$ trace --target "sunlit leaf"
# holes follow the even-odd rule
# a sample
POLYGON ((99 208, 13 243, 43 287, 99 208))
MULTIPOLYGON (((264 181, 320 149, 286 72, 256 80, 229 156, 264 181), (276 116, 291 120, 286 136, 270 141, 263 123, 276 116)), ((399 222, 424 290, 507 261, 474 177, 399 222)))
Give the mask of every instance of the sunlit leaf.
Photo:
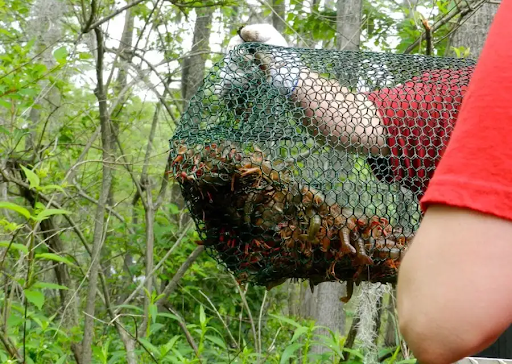
POLYGON ((309 328, 307 327, 300 327, 296 329, 292 338, 290 342, 292 343, 294 342, 301 336, 308 332, 309 328))
POLYGON ((71 212, 61 209, 46 209, 42 211, 35 217, 36 222, 37 221, 41 221, 51 216, 57 215, 70 214, 71 214, 71 212))
POLYGON ((286 347, 286 348, 283 352, 281 357, 280 364, 283 364, 288 363, 289 359, 293 357, 295 352, 302 346, 300 343, 296 343, 286 347))
POLYGON ((37 282, 32 286, 35 288, 43 288, 61 290, 66 290, 70 289, 68 287, 53 283, 45 282, 37 282))
POLYGON ((31 170, 30 170, 23 166, 21 166, 29 182, 29 187, 32 188, 36 188, 40 186, 40 180, 36 173, 35 173, 31 170))
POLYGON ((153 304, 149 305, 149 313, 150 313, 153 324, 156 322, 157 317, 158 309, 157 305, 153 304))
POLYGON ((204 326, 206 323, 206 317, 203 305, 200 305, 199 310, 200 310, 200 314, 199 319, 201 325, 204 326))
POLYGON ((54 190, 60 190, 58 191, 64 192, 64 190, 61 186, 57 185, 46 185, 41 187, 41 190, 45 191, 54 190))
POLYGON ((35 257, 37 259, 43 259, 50 260, 66 264, 71 266, 75 266, 71 261, 66 258, 56 254, 52 253, 39 253, 41 254, 36 254, 35 257))
POLYGON ((227 347, 224 341, 220 338, 216 336, 206 335, 205 334, 205 338, 225 350, 227 350, 227 347))
POLYGON ((65 363, 68 356, 66 355, 65 355, 61 357, 54 363, 57 364, 63 364, 65 363))
POLYGON ((67 51, 66 47, 63 46, 55 50, 53 54, 55 59, 58 63, 65 63, 66 59, 68 55, 68 51, 67 51))
POLYGON ((27 218, 27 219, 31 217, 31 216, 30 212, 26 209, 25 208, 13 203, 9 202, 0 202, 0 208, 4 208, 17 212, 27 218))
POLYGON ((17 243, 11 243, 8 241, 0 241, 0 247, 7 248, 8 246, 10 250, 11 249, 21 251, 26 254, 28 254, 28 249, 25 245, 17 243))
POLYGON ((38 291, 29 290, 25 290, 24 293, 27 300, 29 302, 41 309, 44 303, 45 299, 43 293, 42 293, 38 291))

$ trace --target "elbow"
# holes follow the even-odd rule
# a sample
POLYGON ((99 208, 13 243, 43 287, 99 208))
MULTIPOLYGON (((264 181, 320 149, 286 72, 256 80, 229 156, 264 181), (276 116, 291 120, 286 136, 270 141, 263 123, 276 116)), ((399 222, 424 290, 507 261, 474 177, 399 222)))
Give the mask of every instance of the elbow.
POLYGON ((431 332, 431 328, 427 325, 419 312, 409 311, 403 312, 399 307, 399 329, 402 336, 416 359, 423 364, 440 364, 449 363, 440 352, 441 346, 436 342, 437 336, 431 332))
POLYGON ((458 357, 453 358, 453 352, 443 349, 443 342, 438 342, 438 335, 432 332, 430 327, 424 323, 421 319, 404 317, 400 317, 399 328, 401 334, 412 353, 419 363, 426 364, 450 364, 462 358, 458 357))
POLYGON ((410 311, 410 314, 401 314, 399 309, 399 328, 400 332, 412 353, 419 363, 426 364, 450 364, 458 361, 466 357, 474 355, 488 347, 498 338, 501 333, 494 330, 487 330, 483 328, 465 331, 455 327, 450 330, 442 327, 442 323, 427 319, 419 312, 410 311))

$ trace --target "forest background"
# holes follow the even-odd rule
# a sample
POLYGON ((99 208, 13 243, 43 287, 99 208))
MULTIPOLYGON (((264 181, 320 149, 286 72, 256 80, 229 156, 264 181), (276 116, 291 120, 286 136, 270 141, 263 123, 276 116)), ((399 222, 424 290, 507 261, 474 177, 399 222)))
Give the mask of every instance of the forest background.
POLYGON ((270 291, 251 285, 242 286, 197 243, 198 237, 175 182, 167 177, 169 142, 183 112, 209 67, 222 58, 228 42, 241 25, 264 22, 273 24, 294 47, 358 50, 477 58, 498 3, 492 0, 244 0, 138 0, 131 2, 107 0, 0 0, 0 267, 0 363, 308 363, 367 362, 370 351, 386 362, 414 362, 397 330, 393 287, 362 285, 346 306, 338 299, 346 294, 344 283, 322 283, 312 292, 306 283, 289 282, 270 291), (371 320, 360 315, 361 302, 372 294, 371 320))

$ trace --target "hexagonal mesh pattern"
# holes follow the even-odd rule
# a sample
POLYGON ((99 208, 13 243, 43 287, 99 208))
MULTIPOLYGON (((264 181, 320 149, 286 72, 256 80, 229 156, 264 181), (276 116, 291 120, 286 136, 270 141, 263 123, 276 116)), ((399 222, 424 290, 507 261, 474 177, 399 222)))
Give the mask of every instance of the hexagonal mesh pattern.
POLYGON ((397 268, 421 218, 418 200, 427 185, 453 129, 461 102, 474 66, 474 60, 361 52, 284 48, 251 43, 238 47, 212 68, 189 105, 171 142, 170 162, 201 236, 210 253, 219 260, 241 280, 272 287, 288 278, 310 279, 313 284, 333 280, 387 282, 396 280, 397 268))

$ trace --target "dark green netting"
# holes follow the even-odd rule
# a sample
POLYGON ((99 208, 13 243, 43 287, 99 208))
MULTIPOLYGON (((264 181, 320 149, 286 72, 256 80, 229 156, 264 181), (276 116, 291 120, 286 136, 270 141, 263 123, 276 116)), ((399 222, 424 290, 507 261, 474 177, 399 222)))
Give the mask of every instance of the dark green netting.
POLYGON ((421 219, 418 201, 449 138, 474 65, 474 60, 380 53, 284 48, 247 42, 238 47, 212 68, 190 103, 171 142, 172 173, 179 183, 203 242, 211 253, 241 280, 269 286, 278 284, 289 278, 309 279, 314 283, 333 280, 394 282, 399 263, 421 219))

